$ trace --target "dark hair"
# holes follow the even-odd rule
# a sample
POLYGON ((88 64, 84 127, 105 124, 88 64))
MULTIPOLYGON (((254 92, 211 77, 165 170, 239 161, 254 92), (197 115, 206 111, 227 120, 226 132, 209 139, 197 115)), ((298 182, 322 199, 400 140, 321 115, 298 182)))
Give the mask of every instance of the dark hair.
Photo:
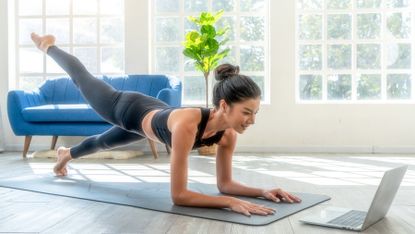
POLYGON ((261 91, 257 84, 249 77, 241 74, 239 74, 239 66, 235 66, 230 64, 222 64, 217 67, 214 71, 215 78, 218 82, 214 85, 213 92, 213 103, 215 107, 219 107, 219 103, 221 99, 224 99, 227 104, 237 103, 251 98, 256 98, 261 96, 261 91))

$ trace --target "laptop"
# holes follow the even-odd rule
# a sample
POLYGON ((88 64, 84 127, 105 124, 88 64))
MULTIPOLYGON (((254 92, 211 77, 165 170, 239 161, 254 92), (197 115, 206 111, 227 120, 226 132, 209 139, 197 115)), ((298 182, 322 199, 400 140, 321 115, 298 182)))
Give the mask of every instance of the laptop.
POLYGON ((299 220, 304 223, 329 227, 358 231, 362 231, 384 218, 390 207, 406 171, 408 166, 406 165, 386 171, 379 185, 368 211, 363 211, 337 207, 329 207, 323 210, 319 214, 315 214, 303 218, 299 220))

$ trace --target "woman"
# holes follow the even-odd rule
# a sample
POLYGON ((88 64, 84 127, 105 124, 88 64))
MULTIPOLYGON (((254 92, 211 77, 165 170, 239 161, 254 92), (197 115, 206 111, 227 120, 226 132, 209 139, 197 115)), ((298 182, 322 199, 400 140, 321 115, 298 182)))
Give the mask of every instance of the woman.
POLYGON ((232 179, 232 157, 236 142, 237 133, 242 133, 251 125, 255 123, 255 116, 258 111, 261 93, 258 87, 249 77, 239 74, 239 68, 228 64, 220 65, 215 71, 215 77, 219 82, 214 86, 213 101, 215 108, 211 109, 203 108, 171 108, 164 103, 156 99, 137 92, 125 92, 116 90, 102 80, 97 79, 88 72, 78 59, 55 46, 55 38, 51 35, 42 36, 32 33, 31 37, 37 47, 55 60, 68 74, 80 90, 85 99, 99 115, 114 126, 105 133, 87 138, 78 145, 71 148, 59 148, 54 172, 59 176, 67 175, 66 165, 71 160, 100 150, 104 150, 128 144, 146 137, 159 142, 165 143, 171 147, 171 192, 173 204, 187 206, 228 208, 235 212, 250 216, 251 214, 264 215, 274 214, 273 209, 228 196, 210 196, 187 190, 187 178, 188 156, 191 150, 204 145, 218 144, 216 161, 218 189, 225 194, 260 197, 273 201, 300 202, 299 198, 279 188, 269 190, 250 187, 240 184, 232 179))

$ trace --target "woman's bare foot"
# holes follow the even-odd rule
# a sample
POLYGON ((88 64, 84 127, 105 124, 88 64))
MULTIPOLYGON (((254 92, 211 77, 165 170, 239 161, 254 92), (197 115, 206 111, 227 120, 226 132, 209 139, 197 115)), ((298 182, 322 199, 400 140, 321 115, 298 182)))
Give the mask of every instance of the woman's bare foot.
POLYGON ((65 176, 68 174, 66 165, 72 158, 70 154, 70 149, 68 148, 63 147, 59 147, 57 151, 57 161, 55 165, 53 170, 57 177, 58 176, 65 176))
POLYGON ((46 53, 48 48, 53 45, 55 44, 55 37, 52 35, 39 36, 39 35, 35 33, 31 33, 31 38, 34 43, 35 43, 36 47, 46 53))

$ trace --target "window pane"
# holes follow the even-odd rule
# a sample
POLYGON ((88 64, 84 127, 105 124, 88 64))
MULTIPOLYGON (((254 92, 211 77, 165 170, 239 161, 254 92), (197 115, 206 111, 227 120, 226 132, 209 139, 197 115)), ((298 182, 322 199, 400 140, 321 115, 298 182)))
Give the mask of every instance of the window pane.
POLYGON ((408 7, 410 4, 410 0, 385 0, 385 6, 391 8, 399 8, 408 7))
MULTIPOLYGON (((199 31, 198 28, 198 26, 194 23, 187 19, 189 18, 185 17, 184 20, 184 29, 185 33, 186 33, 193 30, 199 31)), ((193 16, 196 17, 198 16, 193 16)))
POLYGON ((78 58, 84 65, 89 72, 92 73, 96 74, 98 72, 97 63, 97 48, 95 47, 75 47, 73 50, 73 52, 74 56, 78 58))
POLYGON ((101 71, 104 73, 123 73, 124 69, 124 52, 123 48, 107 47, 101 49, 101 71))
POLYGON ((265 87, 264 76, 250 76, 254 82, 258 85, 261 91, 261 99, 263 102, 264 98, 264 89, 265 87))
POLYGON ((155 65, 155 70, 158 72, 178 72, 179 70, 179 59, 181 52, 181 48, 179 47, 158 47, 160 48, 156 48, 155 65))
POLYGON ((205 84, 204 77, 202 76, 185 76, 184 78, 183 87, 183 91, 185 100, 193 102, 204 102, 205 100, 205 92, 206 94, 205 88, 205 84))
POLYGON ((46 15, 69 15, 70 1, 68 0, 47 0, 45 1, 46 9, 46 15))
POLYGON ((58 45, 59 44, 68 44, 70 41, 70 23, 68 18, 48 18, 46 21, 46 34, 52 34, 56 36, 58 45))
POLYGON ((334 75, 330 75, 327 77, 328 99, 331 100, 347 100, 351 99, 351 75, 347 75, 341 74, 342 75, 336 74, 334 75))
POLYGON ((42 35, 42 20, 40 19, 19 19, 19 43, 22 44, 28 44, 32 45, 33 43, 30 37, 30 34, 33 32, 41 33, 42 35))
POLYGON ((388 44, 386 48, 387 63, 387 67, 389 68, 396 69, 410 69, 411 67, 411 44, 388 44))
POLYGON ((265 8, 265 4, 264 0, 240 0, 240 10, 242 11, 259 12, 264 10, 265 8))
POLYGON ((299 49, 299 66, 301 70, 318 70, 322 69, 322 55, 321 46, 319 45, 301 45, 299 49))
MULTIPOLYGON (((65 74, 66 72, 53 60, 50 56, 46 56, 46 72, 49 73, 60 73, 65 74)), ((69 53, 70 51, 68 47, 58 47, 61 49, 69 53)))
POLYGON ((410 74, 388 74, 387 77, 387 95, 388 99, 409 99, 411 96, 411 78, 410 74))
POLYGON ((381 4, 381 0, 357 0, 356 3, 358 8, 379 8, 381 4))
POLYGON ((358 14, 357 17, 357 35, 359 39, 376 39, 380 38, 381 24, 381 15, 379 14, 372 13, 368 14, 358 14))
POLYGON ((204 0, 184 0, 184 6, 185 12, 196 12, 207 11, 208 9, 208 1, 204 0))
POLYGON ((96 18, 74 18, 73 21, 73 31, 74 43, 77 44, 96 44, 97 42, 97 25, 96 18))
MULTIPOLYGON (((227 27, 229 28, 226 34, 230 41, 234 41, 235 39, 235 21, 236 21, 235 17, 231 17, 233 16, 229 17, 222 17, 217 23, 217 27, 219 28, 223 28, 227 27)), ((222 36, 218 38, 221 40, 223 39, 223 36, 222 36)))
POLYGON ((39 76, 21 76, 19 82, 19 88, 24 90, 27 91, 32 91, 36 90, 43 81, 43 78, 39 76))
POLYGON ((322 39, 322 16, 320 15, 300 15, 299 18, 299 39, 304 40, 317 40, 322 39))
POLYGON ((124 11, 124 4, 123 6, 124 1, 122 0, 100 0, 100 14, 109 15, 122 15, 124 11))
POLYGON ((178 12, 179 10, 179 0, 155 0, 155 6, 156 12, 178 12))
POLYGON ((327 0, 327 8, 330 9, 350 9, 351 7, 351 0, 327 0))
POLYGON ((229 63, 230 64, 238 64, 236 56, 236 52, 240 49, 236 46, 230 46, 229 45, 230 51, 227 56, 223 60, 219 61, 219 64, 229 63))
POLYGON ((97 0, 73 0, 73 14, 76 15, 96 15, 97 13, 97 0))
POLYGON ((181 40, 180 34, 179 23, 179 18, 173 17, 175 18, 157 18, 156 21, 156 27, 155 29, 156 37, 155 37, 157 41, 177 41, 181 40))
POLYGON ((300 94, 300 98, 303 100, 321 100, 322 96, 322 79, 321 75, 300 75, 299 82, 300 94))
POLYGON ((215 0, 213 1, 212 2, 212 7, 214 11, 222 10, 222 9, 227 12, 232 11, 234 10, 235 4, 235 0, 215 0))
POLYGON ((380 99, 381 97, 381 75, 379 74, 362 74, 358 77, 357 84, 357 99, 362 100, 369 100, 380 99))
POLYGON ((241 70, 246 71, 264 71, 264 49, 263 47, 253 46, 241 46, 240 52, 241 66, 241 70))
POLYGON ((264 18, 262 17, 241 17, 241 24, 240 28, 241 32, 241 39, 245 41, 260 41, 264 40, 264 18))
POLYGON ((410 13, 393 13, 387 15, 387 35, 390 37, 399 39, 404 38, 409 38, 411 33, 411 17, 410 13))
POLYGON ((317 10, 322 9, 323 1, 324 0, 297 0, 297 8, 305 10, 317 10))
POLYGON ((43 53, 39 50, 35 48, 20 48, 19 51, 19 72, 22 73, 42 73, 43 71, 43 53))
POLYGON ((42 15, 42 0, 18 0, 18 7, 19 15, 22 16, 42 15))
POLYGON ((122 43, 124 40, 124 30, 123 26, 124 24, 122 19, 117 17, 118 18, 102 18, 100 21, 100 33, 101 33, 100 37, 101 43, 122 43))
POLYGON ((350 39, 351 37, 351 15, 347 14, 337 14, 335 15, 328 15, 328 22, 327 35, 328 39, 350 39))
POLYGON ((201 72, 196 70, 194 60, 192 60, 186 57, 184 57, 184 71, 187 72, 201 72))
POLYGON ((361 69, 380 69, 380 65, 381 53, 380 54, 381 49, 380 44, 358 44, 357 47, 357 67, 361 69))
POLYGON ((328 67, 332 69, 350 69, 351 67, 351 45, 329 45, 328 48, 328 58, 327 56, 328 67))

